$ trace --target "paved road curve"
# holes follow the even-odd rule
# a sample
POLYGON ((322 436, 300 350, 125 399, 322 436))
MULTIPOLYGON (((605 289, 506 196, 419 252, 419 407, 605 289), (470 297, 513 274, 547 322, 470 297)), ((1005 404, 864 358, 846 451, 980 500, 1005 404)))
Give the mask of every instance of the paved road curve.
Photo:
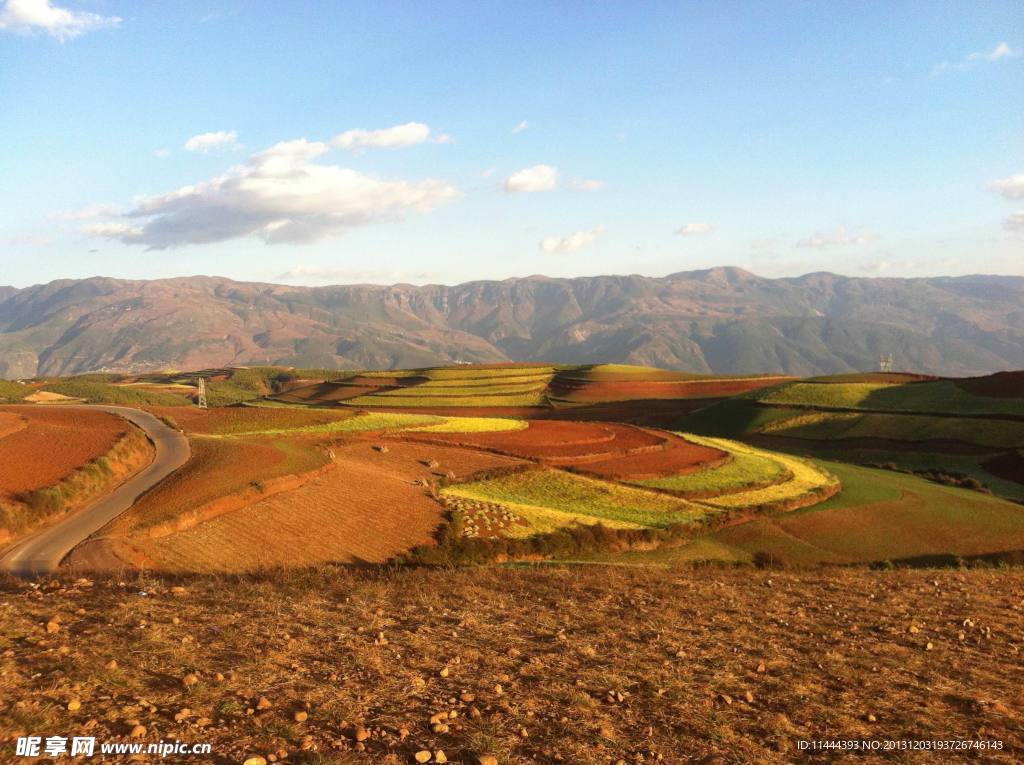
POLYGON ((190 458, 190 448, 187 438, 149 413, 125 407, 95 405, 81 408, 97 409, 121 416, 143 429, 155 444, 155 458, 150 465, 120 485, 109 494, 17 545, 0 558, 0 570, 27 577, 54 572, 73 548, 133 505, 137 498, 184 464, 190 458))

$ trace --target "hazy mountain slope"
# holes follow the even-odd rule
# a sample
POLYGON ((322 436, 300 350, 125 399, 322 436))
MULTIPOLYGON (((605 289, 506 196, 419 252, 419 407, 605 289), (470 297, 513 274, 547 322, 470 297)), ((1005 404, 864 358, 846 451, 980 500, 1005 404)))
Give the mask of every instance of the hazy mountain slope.
POLYGON ((455 361, 542 360, 571 362, 618 361, 717 373, 755 372, 824 373, 874 368, 880 353, 894 353, 898 367, 955 376, 1024 367, 1024 277, 981 276, 913 279, 861 279, 821 273, 786 279, 764 279, 738 269, 720 268, 661 277, 617 276, 557 279, 541 277, 473 282, 455 286, 357 285, 313 288, 238 282, 209 276, 135 282, 105 278, 59 281, 18 290, 0 287, 0 375, 8 377, 65 374, 102 369, 192 368, 261 362, 338 367, 405 367, 455 361))

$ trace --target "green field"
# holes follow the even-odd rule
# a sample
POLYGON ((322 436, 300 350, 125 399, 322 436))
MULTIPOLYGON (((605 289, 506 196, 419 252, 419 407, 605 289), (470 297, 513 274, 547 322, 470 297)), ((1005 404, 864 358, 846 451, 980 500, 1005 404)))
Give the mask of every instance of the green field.
POLYGON ((690 523, 709 514, 709 509, 668 495, 572 474, 555 469, 538 469, 445 488, 443 497, 496 503, 506 506, 529 521, 529 527, 522 529, 520 533, 529 534, 548 531, 575 523, 601 523, 615 527, 647 527, 660 528, 680 523, 690 523))
POLYGON ((973 444, 1007 449, 1024 446, 1024 421, 985 419, 965 417, 935 417, 920 415, 837 412, 817 412, 812 414, 802 413, 790 419, 774 421, 762 427, 760 432, 789 437, 806 439, 877 438, 905 441, 952 440, 973 444))
POLYGON ((827 383, 793 382, 747 394, 751 398, 765 403, 811 407, 857 409, 891 412, 912 412, 969 415, 1000 414, 1020 414, 1024 405, 1024 399, 980 397, 970 394, 952 382, 942 381, 907 384, 863 383, 827 383))
MULTIPOLYGON (((687 474, 630 481, 633 485, 683 493, 717 493, 733 491, 746 487, 759 486, 781 481, 793 475, 781 462, 763 451, 740 452, 733 450, 731 461, 719 467, 687 474)), ((686 434, 686 438, 698 444, 721 447, 721 441, 686 434)))
POLYGON ((712 541, 750 553, 767 552, 780 560, 797 565, 824 562, 867 562, 953 554, 964 556, 1011 550, 1024 550, 1024 507, 973 491, 943 486, 913 476, 837 463, 824 463, 827 468, 841 479, 844 488, 838 496, 810 508, 729 528, 711 535, 712 541))

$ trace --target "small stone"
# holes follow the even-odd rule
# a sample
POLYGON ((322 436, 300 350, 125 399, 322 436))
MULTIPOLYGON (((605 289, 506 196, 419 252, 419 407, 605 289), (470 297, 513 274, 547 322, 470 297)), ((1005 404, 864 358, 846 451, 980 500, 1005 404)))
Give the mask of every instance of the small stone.
POLYGON ((929 642, 926 643, 925 650, 927 651, 931 651, 935 648, 934 647, 933 643, 929 641, 929 642))
POLYGON ((417 752, 414 756, 416 763, 427 763, 431 760, 432 756, 431 752, 427 750, 422 750, 417 752))
POLYGON ((767 669, 766 665, 764 662, 760 662, 757 666, 756 671, 758 673, 766 673, 767 669))
POLYGON ((255 708, 258 710, 265 710, 270 708, 274 705, 265 697, 260 697, 257 703, 255 708))
POLYGON ((915 625, 911 624, 908 628, 908 633, 911 634, 916 634, 920 632, 919 628, 915 625))
MULTIPOLYGON (((357 742, 362 742, 371 737, 368 730, 361 725, 358 725, 354 728, 353 737, 357 742)), ((406 731, 406 735, 408 735, 408 731, 406 731)))
POLYGON ((443 750, 437 750, 434 754, 434 763, 447 763, 448 761, 446 756, 443 750))
POLYGON ((450 672, 449 667, 445 667, 440 670, 439 675, 439 676, 443 678, 447 678, 449 676, 450 672))
POLYGON ((116 670, 118 667, 118 662, 112 658, 110 661, 105 664, 105 669, 110 670, 116 670))
POLYGON ((498 761, 496 756, 489 754, 481 754, 476 756, 475 761, 475 765, 498 765, 498 761))
POLYGON ((471 703, 476 699, 475 694, 471 693, 467 691, 463 691, 460 695, 460 700, 465 703, 471 703))
POLYGON ((502 695, 503 693, 503 688, 501 684, 496 684, 494 687, 494 693, 497 695, 502 695))
POLYGON ((136 724, 131 730, 129 736, 132 738, 140 738, 146 736, 147 730, 144 726, 140 724, 136 724))
POLYGON ((46 623, 46 632, 50 634, 56 633, 60 631, 60 624, 55 620, 51 620, 46 623))
POLYGON ((874 714, 870 713, 869 712, 866 716, 866 720, 871 723, 877 722, 877 718, 874 714))
POLYGON ((294 713, 293 718, 298 723, 305 722, 308 718, 308 713, 303 710, 299 710, 294 713))
POLYGON ((717 696, 721 702, 727 705, 732 705, 733 701, 732 697, 727 694, 721 693, 717 696))
POLYGON ((183 677, 182 682, 185 687, 191 687, 195 685, 199 682, 199 678, 197 674, 193 673, 189 673, 183 677))
POLYGON ((77 711, 81 708, 82 705, 79 699, 75 698, 70 700, 67 705, 67 710, 72 712, 77 711))
POLYGON ((754 702, 754 696, 752 692, 748 690, 744 694, 744 700, 749 704, 754 702))
POLYGON ((442 711, 438 712, 431 716, 429 721, 431 725, 443 722, 448 719, 449 715, 448 711, 442 711))
POLYGON ((258 755, 254 755, 247 758, 243 761, 242 765, 267 765, 267 760, 263 757, 258 755))
POLYGON ((448 725, 444 723, 436 723, 431 726, 432 731, 436 734, 441 734, 449 732, 450 729, 448 725))
POLYGON ((182 586, 172 586, 169 591, 173 596, 178 597, 183 597, 187 596, 188 592, 186 588, 182 586))
POLYGON ((398 733, 399 739, 403 741, 411 734, 408 728, 404 726, 399 728, 398 733))

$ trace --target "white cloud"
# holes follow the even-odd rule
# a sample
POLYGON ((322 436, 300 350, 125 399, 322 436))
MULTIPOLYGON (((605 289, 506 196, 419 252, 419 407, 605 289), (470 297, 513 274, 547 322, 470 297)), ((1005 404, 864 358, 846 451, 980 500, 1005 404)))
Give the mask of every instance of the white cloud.
POLYGON ((675 231, 676 235, 687 236, 702 235, 710 233, 713 229, 712 224, 701 222, 691 222, 684 225, 675 231))
POLYGON ((515 134, 525 131, 529 126, 527 120, 522 120, 513 128, 511 132, 515 134))
POLYGON ((543 164, 530 167, 517 171, 507 178, 504 185, 505 191, 509 193, 524 193, 548 191, 556 188, 558 181, 558 170, 553 166, 543 164))
MULTIPOLYGON (((349 150, 360 150, 370 148, 397 148, 415 145, 427 142, 430 138, 431 131, 428 125, 416 122, 410 122, 388 128, 375 130, 353 129, 337 135, 330 142, 333 147, 349 150)), ((446 134, 442 134, 433 139, 437 143, 452 143, 452 138, 446 134)))
POLYGON ((565 237, 550 236, 546 237, 540 242, 539 247, 542 251, 548 254, 559 254, 573 252, 591 244, 604 233, 605 228, 602 224, 589 231, 579 231, 565 237))
POLYGON ((978 63, 989 63, 1007 59, 1021 57, 1021 50, 1012 48, 1007 42, 998 42, 991 50, 979 51, 968 54, 964 58, 957 62, 944 61, 936 65, 933 70, 933 74, 939 74, 950 70, 963 71, 973 68, 978 63))
POLYGON ((55 213, 51 217, 56 219, 67 220, 86 220, 98 218, 110 217, 119 214, 119 209, 118 205, 107 203, 94 203, 73 211, 67 211, 55 213))
POLYGON ((0 29, 25 34, 40 30, 61 41, 70 40, 92 31, 120 25, 121 19, 113 16, 104 16, 94 13, 73 11, 52 5, 49 0, 7 0, 0 10, 0 29))
POLYGON ((1003 226, 1006 230, 1013 231, 1024 231, 1024 211, 1012 213, 1004 219, 1003 226))
POLYGON ((352 228, 380 222, 401 220, 408 212, 426 212, 457 197, 456 189, 444 181, 429 179, 420 181, 384 180, 335 165, 319 164, 313 161, 330 150, 325 143, 299 139, 275 145, 214 178, 161 195, 139 199, 123 222, 87 227, 86 233, 159 249, 256 236, 270 244, 308 242, 342 234, 352 228))
POLYGON ((604 181, 595 179, 575 179, 568 184, 568 187, 575 190, 586 191, 593 191, 602 189, 606 185, 604 181))
POLYGON ((846 226, 839 226, 835 232, 829 233, 818 233, 797 242, 795 247, 807 247, 817 249, 824 249, 835 247, 855 246, 865 244, 878 238, 875 234, 867 233, 854 234, 847 231, 846 226))
POLYGON ((216 150, 225 149, 236 149, 240 147, 237 141, 238 135, 236 131, 214 131, 193 136, 185 142, 183 148, 189 152, 209 153, 216 150))
POLYGON ((1012 48, 1005 42, 1000 42, 990 51, 983 51, 970 54, 967 59, 973 61, 987 61, 994 62, 1002 59, 1019 57, 1021 54, 1021 50, 1012 48))
POLYGON ((986 189, 998 193, 1006 200, 1024 199, 1024 173, 1019 173, 1005 178, 996 180, 988 184, 986 189))

